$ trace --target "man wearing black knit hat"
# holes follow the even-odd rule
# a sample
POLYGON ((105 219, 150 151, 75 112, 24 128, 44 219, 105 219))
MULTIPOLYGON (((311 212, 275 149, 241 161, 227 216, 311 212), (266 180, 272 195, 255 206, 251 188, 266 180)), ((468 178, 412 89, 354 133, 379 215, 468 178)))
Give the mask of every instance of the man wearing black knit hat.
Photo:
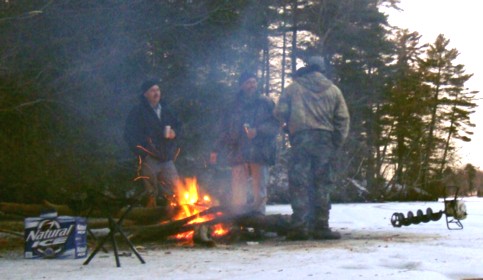
POLYGON ((124 137, 131 151, 141 159, 141 174, 144 179, 145 187, 149 195, 147 205, 145 206, 152 208, 157 206, 157 199, 170 199, 173 194, 174 186, 178 183, 179 179, 178 173, 174 163, 175 158, 179 151, 176 140, 179 136, 181 124, 169 107, 166 103, 162 101, 162 96, 158 80, 154 79, 148 79, 141 86, 140 102, 131 110, 126 121, 124 137))
POLYGON ((227 160, 232 170, 231 197, 231 204, 236 208, 247 208, 264 215, 267 198, 268 166, 274 164, 275 158, 275 138, 278 132, 279 126, 277 121, 272 114, 274 103, 271 99, 258 93, 257 88, 258 83, 256 75, 248 72, 243 72, 238 79, 239 90, 234 99, 227 107, 219 125, 221 132, 210 156, 210 163, 216 163, 218 152, 224 151, 227 155, 227 160), (250 203, 248 195, 251 187, 254 200, 250 203))

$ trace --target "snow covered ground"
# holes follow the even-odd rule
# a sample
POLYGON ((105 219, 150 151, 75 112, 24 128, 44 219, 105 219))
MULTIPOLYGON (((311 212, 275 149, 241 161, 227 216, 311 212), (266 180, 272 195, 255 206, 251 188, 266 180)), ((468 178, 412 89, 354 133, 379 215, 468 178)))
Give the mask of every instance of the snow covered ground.
MULTIPOLYGON (((444 215, 441 220, 398 228, 393 228, 390 221, 392 213, 422 210, 426 213, 426 208, 430 207, 436 212, 445 208, 443 202, 382 203, 358 204, 333 204, 331 226, 342 233, 342 239, 335 241, 275 241, 271 240, 230 245, 220 245, 213 248, 202 248, 170 247, 145 250, 141 253, 147 264, 141 264, 135 256, 121 257, 121 267, 117 269, 112 253, 99 253, 88 266, 83 266, 84 259, 71 260, 26 260, 19 255, 0 258, 0 279, 68 279, 72 280, 87 279, 281 279, 477 279, 483 279, 483 199, 465 198, 468 216, 463 222, 464 230, 447 230, 444 215)), ((288 205, 268 206, 268 214, 279 213, 288 214, 292 211, 288 205)))

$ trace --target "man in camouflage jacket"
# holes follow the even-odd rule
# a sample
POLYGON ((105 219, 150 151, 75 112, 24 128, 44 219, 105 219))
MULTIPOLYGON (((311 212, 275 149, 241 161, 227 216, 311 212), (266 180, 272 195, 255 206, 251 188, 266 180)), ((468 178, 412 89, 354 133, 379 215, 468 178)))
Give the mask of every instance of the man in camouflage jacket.
POLYGON ((322 74, 325 69, 323 58, 317 56, 309 58, 307 66, 297 71, 292 84, 288 86, 285 93, 280 99, 274 111, 275 116, 288 128, 291 146, 289 165, 289 188, 292 210, 292 228, 286 238, 296 240, 312 238, 316 239, 340 239, 340 234, 329 229, 330 193, 334 186, 331 171, 331 160, 335 151, 341 147, 348 134, 349 128, 349 113, 343 96, 339 88, 335 85, 322 74))

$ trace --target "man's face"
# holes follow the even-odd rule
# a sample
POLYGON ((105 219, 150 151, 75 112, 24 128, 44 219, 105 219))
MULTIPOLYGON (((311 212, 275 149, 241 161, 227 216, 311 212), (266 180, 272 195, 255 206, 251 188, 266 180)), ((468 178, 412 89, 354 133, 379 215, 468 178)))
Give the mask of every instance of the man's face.
POLYGON ((256 78, 249 78, 249 79, 242 83, 241 86, 241 90, 246 94, 251 95, 255 93, 257 89, 257 85, 258 85, 256 78))
POLYGON ((156 106, 160 101, 161 94, 160 89, 158 85, 154 85, 144 93, 144 95, 145 97, 152 106, 156 106))

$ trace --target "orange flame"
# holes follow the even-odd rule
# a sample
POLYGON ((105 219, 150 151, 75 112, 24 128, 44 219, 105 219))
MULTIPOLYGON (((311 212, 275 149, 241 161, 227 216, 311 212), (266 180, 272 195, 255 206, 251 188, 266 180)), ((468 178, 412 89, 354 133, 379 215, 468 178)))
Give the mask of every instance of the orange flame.
MULTIPOLYGON (((183 209, 174 219, 178 220, 196 215, 203 211, 208 209, 213 206, 216 206, 217 203, 212 201, 211 197, 207 194, 202 194, 201 196, 196 177, 192 178, 185 178, 183 182, 177 182, 175 192, 178 205, 183 209)), ((206 222, 212 220, 217 216, 222 215, 222 213, 217 213, 215 214, 211 214, 198 217, 189 222, 188 224, 194 224, 206 222)), ((217 224, 211 227, 211 236, 222 236, 228 233, 228 230, 221 224, 217 224)), ((195 231, 188 231, 190 232, 176 234, 175 238, 179 240, 192 240, 195 231)))

